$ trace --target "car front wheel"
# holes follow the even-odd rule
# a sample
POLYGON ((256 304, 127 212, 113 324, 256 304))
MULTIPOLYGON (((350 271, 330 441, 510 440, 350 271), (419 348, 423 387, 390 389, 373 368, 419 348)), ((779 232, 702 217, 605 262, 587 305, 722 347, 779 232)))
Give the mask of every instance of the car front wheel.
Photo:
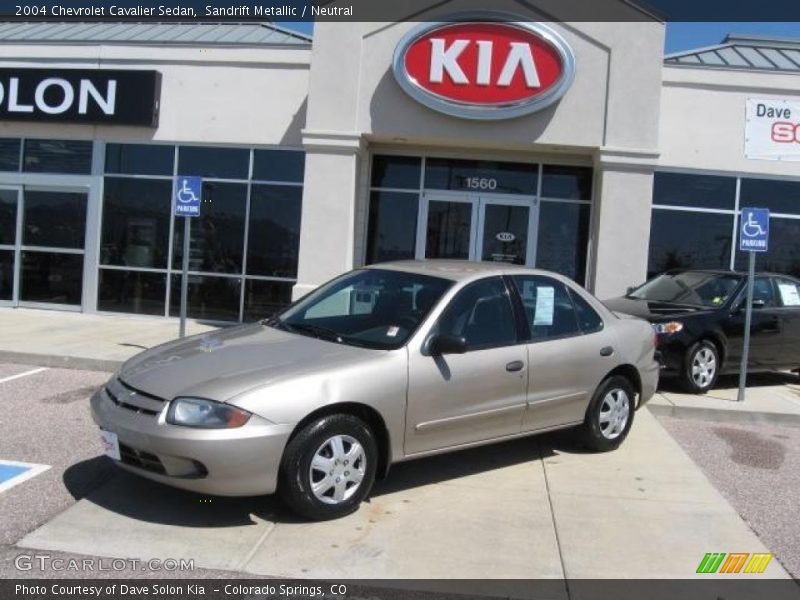
POLYGON ((373 434, 368 426, 354 415, 336 414, 321 417, 308 424, 293 437, 287 446, 283 458, 278 492, 286 504, 296 513, 313 520, 324 520, 340 517, 356 511, 361 502, 369 493, 374 482, 378 456, 377 445, 373 434))
POLYGON ((597 452, 603 452, 615 449, 622 443, 629 433, 633 421, 635 409, 635 391, 627 378, 620 376, 613 376, 604 380, 598 387, 587 410, 584 423, 581 427, 581 440, 586 447, 597 452))
POLYGON ((707 340, 703 340, 692 346, 687 353, 684 361, 683 380, 684 386, 688 392, 696 394, 703 394, 712 388, 716 382, 719 372, 720 363, 719 354, 715 345, 707 340))

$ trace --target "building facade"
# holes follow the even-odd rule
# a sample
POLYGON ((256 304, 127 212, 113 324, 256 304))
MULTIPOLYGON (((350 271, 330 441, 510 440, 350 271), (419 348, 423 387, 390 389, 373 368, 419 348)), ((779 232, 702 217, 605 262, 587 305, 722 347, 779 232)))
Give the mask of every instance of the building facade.
POLYGON ((612 2, 620 19, 604 23, 563 23, 498 2, 497 12, 466 15, 453 23, 317 23, 313 40, 265 23, 5 23, 0 31, 0 304, 168 317, 178 315, 184 221, 172 213, 185 176, 202 177, 201 216, 189 219, 189 317, 231 322, 260 319, 343 271, 384 260, 440 257, 514 262, 565 273, 602 298, 617 295, 653 274, 676 266, 740 268, 743 259, 736 251, 738 209, 746 205, 767 206, 772 212, 772 250, 759 258, 761 267, 800 275, 800 173, 793 162, 800 105, 800 42, 733 38, 715 47, 664 57, 664 24, 628 3, 612 2), (774 128, 761 140, 764 118, 774 128))

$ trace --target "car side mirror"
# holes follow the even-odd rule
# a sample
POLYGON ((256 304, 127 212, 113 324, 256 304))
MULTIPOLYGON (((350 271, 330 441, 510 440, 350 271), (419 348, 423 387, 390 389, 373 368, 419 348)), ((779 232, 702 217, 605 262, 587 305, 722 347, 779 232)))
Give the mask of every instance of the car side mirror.
POLYGON ((636 288, 636 286, 628 286, 626 290, 626 295, 630 295, 636 288))
POLYGON ((457 336, 446 334, 435 334, 428 340, 428 350, 431 355, 438 356, 449 354, 464 354, 467 350, 467 344, 466 339, 462 336, 457 336))

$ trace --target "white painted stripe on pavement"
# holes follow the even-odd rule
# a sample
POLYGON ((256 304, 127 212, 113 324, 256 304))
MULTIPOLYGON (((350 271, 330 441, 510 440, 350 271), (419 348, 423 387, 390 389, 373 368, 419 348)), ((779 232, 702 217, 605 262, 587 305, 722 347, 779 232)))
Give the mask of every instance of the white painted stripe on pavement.
POLYGON ((0 493, 5 491, 52 468, 48 465, 31 463, 27 463, 8 460, 0 460, 0 464, 12 466, 27 467, 27 471, 8 480, 0 484, 0 493))
POLYGON ((47 367, 41 367, 11 376, 1 379, 0 380, 0 384, 31 375, 33 375, 47 370, 47 367))

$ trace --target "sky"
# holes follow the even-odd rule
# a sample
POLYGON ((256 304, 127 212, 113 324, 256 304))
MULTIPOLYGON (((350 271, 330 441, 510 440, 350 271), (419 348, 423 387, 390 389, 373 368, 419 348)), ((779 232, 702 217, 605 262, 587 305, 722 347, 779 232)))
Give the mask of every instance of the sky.
MULTIPOLYGON (((667 24, 666 36, 665 53, 669 53, 718 44, 729 33, 800 38, 800 22, 672 22, 667 24)), ((281 25, 304 33, 312 33, 312 23, 281 23, 281 25)))

